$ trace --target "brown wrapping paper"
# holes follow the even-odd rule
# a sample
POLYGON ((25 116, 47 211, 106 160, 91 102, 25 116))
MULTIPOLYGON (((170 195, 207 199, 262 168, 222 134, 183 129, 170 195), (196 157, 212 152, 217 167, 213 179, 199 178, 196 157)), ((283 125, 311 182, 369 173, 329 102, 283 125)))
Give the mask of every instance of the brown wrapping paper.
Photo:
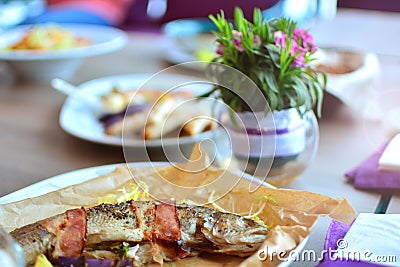
MULTIPOLYGON (((10 231, 15 228, 63 212, 68 209, 83 206, 87 207, 98 204, 99 197, 112 193, 116 193, 119 188, 129 188, 138 181, 143 181, 148 185, 150 194, 157 199, 191 200, 199 204, 207 205, 210 194, 220 198, 215 202, 224 209, 237 213, 248 212, 254 200, 262 196, 271 196, 277 203, 265 200, 265 206, 259 217, 272 229, 261 248, 268 247, 268 252, 279 251, 291 251, 308 235, 319 216, 327 215, 334 219, 347 223, 351 223, 357 214, 345 199, 334 199, 323 195, 302 191, 284 189, 262 186, 257 183, 251 182, 239 175, 229 171, 216 169, 212 167, 202 168, 208 164, 206 157, 199 157, 198 160, 175 166, 133 168, 125 164, 118 167, 112 172, 81 184, 71 186, 45 195, 8 204, 0 205, 0 223, 6 230, 10 231)), ((269 257, 264 261, 260 260, 257 252, 249 258, 243 258, 228 256, 203 256, 179 260, 173 265, 178 266, 274 266, 280 264, 278 260, 270 261, 269 257)))

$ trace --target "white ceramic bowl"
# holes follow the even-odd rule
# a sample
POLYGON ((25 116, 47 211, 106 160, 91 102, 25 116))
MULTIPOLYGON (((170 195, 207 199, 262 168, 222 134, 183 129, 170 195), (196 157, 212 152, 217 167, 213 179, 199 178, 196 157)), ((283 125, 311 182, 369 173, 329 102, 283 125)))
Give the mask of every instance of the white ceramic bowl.
POLYGON ((322 48, 315 62, 317 69, 327 74, 327 92, 331 94, 347 105, 364 118, 376 120, 379 116, 378 107, 376 101, 377 96, 380 94, 380 66, 378 58, 376 54, 359 51, 347 48, 338 48, 322 48))
POLYGON ((127 34, 118 29, 104 26, 87 24, 57 24, 61 27, 72 31, 75 35, 87 38, 91 40, 92 44, 88 46, 62 50, 43 51, 35 50, 9 50, 3 49, 6 47, 17 42, 32 25, 22 25, 0 33, 0 60, 7 62, 10 67, 18 77, 30 80, 39 81, 48 81, 55 77, 67 79, 75 72, 82 62, 83 58, 109 53, 118 50, 125 46, 128 40, 127 34))

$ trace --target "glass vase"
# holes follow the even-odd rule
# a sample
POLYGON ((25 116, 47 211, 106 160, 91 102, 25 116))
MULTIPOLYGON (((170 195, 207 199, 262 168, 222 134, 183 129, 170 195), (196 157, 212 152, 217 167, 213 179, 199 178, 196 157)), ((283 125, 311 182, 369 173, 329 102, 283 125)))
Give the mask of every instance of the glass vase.
POLYGON ((296 108, 292 108, 279 111, 274 111, 267 114, 264 112, 257 112, 253 113, 249 112, 230 114, 224 114, 221 119, 228 137, 219 141, 222 145, 225 152, 230 149, 230 155, 225 155, 224 163, 229 162, 229 167, 243 171, 276 186, 283 186, 293 181, 300 176, 312 161, 317 151, 319 140, 319 130, 317 120, 312 110, 300 115, 296 108), (229 161, 225 160, 229 157, 229 161))

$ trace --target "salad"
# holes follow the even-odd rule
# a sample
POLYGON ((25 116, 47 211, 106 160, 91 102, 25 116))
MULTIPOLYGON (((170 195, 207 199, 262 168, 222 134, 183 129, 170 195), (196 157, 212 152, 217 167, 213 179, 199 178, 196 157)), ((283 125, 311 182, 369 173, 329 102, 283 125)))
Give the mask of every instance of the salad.
POLYGON ((35 25, 28 29, 23 36, 19 41, 7 47, 6 46, 6 50, 59 50, 68 49, 87 46, 93 42, 89 39, 84 37, 77 36, 70 30, 64 28, 56 24, 44 24, 42 25, 35 25))

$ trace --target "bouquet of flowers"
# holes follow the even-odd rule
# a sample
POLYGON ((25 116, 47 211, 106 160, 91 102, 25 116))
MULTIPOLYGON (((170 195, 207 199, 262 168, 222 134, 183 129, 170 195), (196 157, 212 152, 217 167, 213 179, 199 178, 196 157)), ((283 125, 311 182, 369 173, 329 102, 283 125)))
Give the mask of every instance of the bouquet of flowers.
MULTIPOLYGON (((216 57, 212 62, 223 64, 238 70, 249 78, 260 90, 271 110, 280 110, 290 108, 297 108, 300 113, 306 112, 317 106, 318 116, 320 114, 324 90, 326 83, 326 75, 315 70, 310 63, 314 60, 314 54, 317 48, 311 35, 305 30, 297 27, 295 22, 286 18, 278 18, 267 21, 263 18, 260 9, 254 9, 253 22, 248 21, 240 8, 236 8, 234 15, 234 24, 225 18, 223 11, 215 17, 210 14, 210 19, 214 22, 218 29, 215 33, 218 45, 216 52, 216 57)), ((241 96, 250 94, 244 86, 236 86, 234 91, 217 84, 206 95, 217 93, 217 97, 222 99, 232 110, 237 112, 252 111, 248 103, 241 96)), ((218 80, 222 75, 210 67, 209 74, 218 80)))

